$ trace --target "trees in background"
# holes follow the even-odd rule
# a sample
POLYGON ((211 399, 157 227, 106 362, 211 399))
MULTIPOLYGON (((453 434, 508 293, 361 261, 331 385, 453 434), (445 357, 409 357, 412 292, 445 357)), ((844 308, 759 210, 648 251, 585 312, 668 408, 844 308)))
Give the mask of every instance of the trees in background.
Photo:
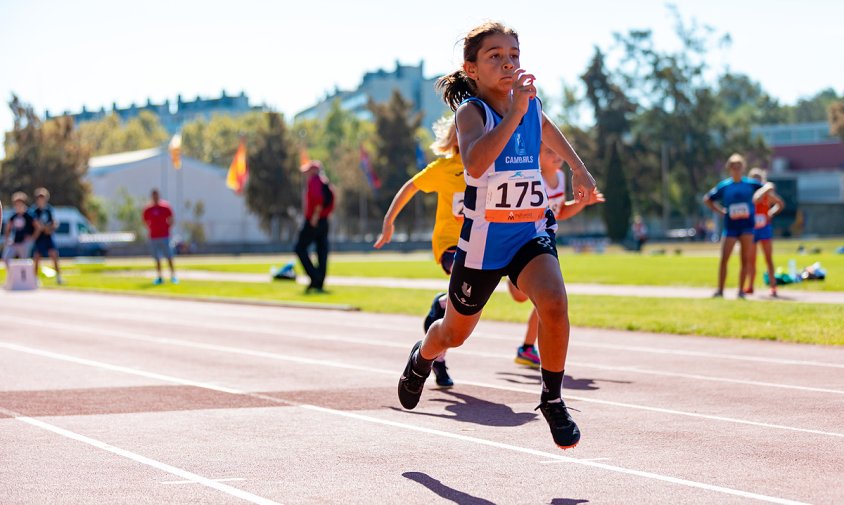
POLYGON ((58 118, 44 122, 35 114, 31 106, 22 102, 18 97, 13 95, 9 103, 14 121, 13 129, 5 135, 6 158, 0 164, 0 197, 7 199, 14 191, 24 191, 31 196, 36 187, 47 187, 51 192, 51 204, 73 206, 85 211, 90 189, 82 178, 87 173, 89 150, 82 142, 70 118, 58 118))
POLYGON ((299 170, 299 154, 282 115, 275 112, 262 113, 256 130, 247 135, 247 162, 249 173, 244 194, 247 206, 251 212, 259 217, 261 228, 275 240, 281 240, 283 229, 292 233, 298 208, 301 204, 301 189, 299 170))
POLYGON ((185 155, 207 163, 227 168, 231 162, 239 144, 242 135, 249 146, 253 144, 260 132, 266 125, 266 112, 251 112, 240 116, 215 115, 208 119, 200 118, 184 125, 181 132, 182 138, 182 151, 185 155))
MULTIPOLYGON (((385 214, 394 196, 410 177, 418 171, 416 152, 418 140, 417 133, 420 127, 422 114, 412 114, 412 104, 403 97, 398 91, 394 91, 389 101, 383 104, 369 103, 369 109, 373 112, 375 131, 374 140, 373 167, 381 181, 382 186, 375 199, 380 218, 385 214)), ((414 217, 414 212, 403 212, 396 221, 397 228, 409 229, 414 217)))
MULTIPOLYGON (((581 77, 586 89, 585 101, 593 113, 595 125, 591 132, 597 147, 592 163, 586 162, 600 176, 609 170, 609 159, 616 149, 623 164, 616 168, 629 183, 631 203, 638 213, 663 215, 667 227, 671 216, 688 216, 700 213, 700 194, 721 176, 723 162, 733 150, 749 153, 750 158, 764 162, 767 152, 762 140, 751 137, 750 127, 763 119, 771 119, 783 115, 774 101, 746 77, 727 74, 717 83, 711 83, 707 55, 726 39, 717 39, 713 31, 684 21, 674 9, 679 50, 658 50, 650 30, 635 30, 615 35, 615 44, 606 53, 598 48, 586 71, 581 77)), ((608 191, 613 179, 608 177, 604 190, 608 191)))
POLYGON ((828 105, 828 119, 830 126, 830 134, 838 136, 844 143, 844 100, 839 100, 828 105))
POLYGON ((310 158, 322 161, 327 174, 335 188, 335 230, 342 236, 364 235, 376 218, 380 219, 374 203, 374 192, 361 168, 361 148, 371 150, 371 140, 374 134, 373 123, 358 118, 352 111, 344 110, 336 99, 324 120, 301 120, 294 124, 295 137, 300 149, 310 158))
POLYGON ((369 108, 373 115, 375 129, 374 142, 373 166, 382 184, 381 191, 375 200, 382 212, 386 211, 395 194, 413 173, 417 172, 416 159, 416 135, 421 123, 421 114, 412 114, 412 104, 401 95, 398 91, 394 91, 389 101, 380 105, 370 101, 369 108))
POLYGON ((113 113, 100 120, 85 122, 77 126, 81 143, 86 145, 92 155, 95 156, 160 147, 169 139, 168 133, 161 124, 157 115, 149 111, 140 111, 138 116, 122 123, 120 118, 113 113))
POLYGON ((619 150, 619 142, 614 142, 608 147, 606 179, 602 185, 606 200, 601 209, 609 239, 615 242, 622 242, 627 235, 631 225, 632 209, 631 199, 628 184, 619 150))

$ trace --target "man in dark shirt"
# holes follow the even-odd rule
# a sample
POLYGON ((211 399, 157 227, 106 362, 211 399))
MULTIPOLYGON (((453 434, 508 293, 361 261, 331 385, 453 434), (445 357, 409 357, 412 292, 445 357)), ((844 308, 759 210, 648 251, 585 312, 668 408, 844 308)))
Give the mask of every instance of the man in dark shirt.
POLYGON ((15 210, 15 214, 11 216, 7 223, 5 237, 5 245, 3 253, 3 258, 8 271, 9 265, 9 260, 15 258, 29 258, 32 244, 32 240, 35 230, 32 217, 27 211, 27 195, 22 192, 17 192, 12 195, 12 199, 15 210))
POLYGON ((301 166, 300 170, 307 179, 303 200, 304 208, 304 222, 295 247, 295 251, 310 279, 310 283, 306 291, 324 292, 324 283, 327 271, 328 243, 328 218, 334 209, 333 192, 330 188, 328 180, 322 172, 322 164, 318 161, 311 161, 301 166), (308 250, 312 243, 316 243, 316 249, 318 262, 316 266, 312 263, 308 250))
POLYGON ((35 190, 35 194, 36 204, 31 208, 29 212, 33 218, 33 222, 35 230, 35 248, 33 252, 34 265, 36 273, 39 272, 39 262, 41 257, 48 256, 53 260, 57 283, 62 285, 62 279, 59 264, 59 254, 53 239, 53 235, 58 226, 53 207, 48 204, 50 196, 48 189, 42 187, 35 190))

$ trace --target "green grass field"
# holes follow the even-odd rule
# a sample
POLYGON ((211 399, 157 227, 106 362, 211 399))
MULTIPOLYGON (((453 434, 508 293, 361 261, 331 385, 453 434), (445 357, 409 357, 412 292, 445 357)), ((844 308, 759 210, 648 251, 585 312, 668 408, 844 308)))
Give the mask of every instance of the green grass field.
MULTIPOLYGON (((576 254, 569 248, 560 248, 560 261, 565 280, 570 283, 582 283, 698 287, 715 287, 717 279, 718 253, 717 246, 695 243, 693 248, 682 249, 684 253, 676 256, 670 248, 666 254, 655 255, 647 254, 640 255, 611 250, 604 254, 576 254)), ((443 278, 443 271, 430 259, 430 255, 374 252, 368 256, 336 254, 330 256, 329 275, 337 276, 419 278, 443 278)), ((784 290, 844 291, 844 255, 833 253, 836 242, 844 244, 843 240, 834 242, 810 243, 822 245, 822 254, 796 254, 796 243, 781 244, 775 251, 775 265, 786 268, 789 260, 794 259, 800 269, 819 261, 828 273, 827 280, 807 282, 786 286, 784 290)), ((223 259, 195 257, 177 257, 177 268, 182 269, 227 272, 269 274, 271 268, 295 259, 289 253, 272 260, 265 258, 235 257, 223 259)), ((81 271, 93 273, 126 270, 150 270, 151 261, 128 261, 116 258, 103 264, 79 265, 81 271)), ((726 287, 734 289, 737 285, 739 263, 738 254, 732 254, 726 287)), ((764 263, 761 257, 758 262, 757 287, 762 287, 762 274, 764 263)), ((807 245, 808 250, 819 245, 807 245)))
MULTIPOLYGON (((844 306, 833 305, 774 302, 770 303, 704 299, 673 299, 572 295, 569 300, 572 325, 579 326, 696 335, 759 339, 820 344, 844 345, 844 306)), ((375 289, 368 287, 333 287, 328 294, 305 294, 302 286, 289 282, 278 282, 269 284, 231 282, 183 281, 177 285, 153 286, 149 279, 117 276, 112 274, 69 274, 65 277, 69 288, 75 289, 138 293, 158 296, 230 298, 242 300, 350 305, 371 312, 419 315, 421 333, 421 315, 426 311, 434 292, 426 290, 400 289, 375 289)), ((520 322, 526 321, 530 305, 514 303, 507 294, 496 293, 485 310, 484 317, 493 320, 520 322)), ((523 337, 514 334, 514 342, 523 337)))
MULTIPOLYGON (((823 344, 844 345, 844 306, 780 302, 740 302, 732 300, 645 298, 627 297, 572 295, 570 299, 571 321, 577 326, 823 344)), ((365 311, 421 315, 429 304, 434 291, 405 289, 375 289, 368 287, 330 287, 329 294, 305 295, 302 286, 287 282, 265 283, 183 281, 178 285, 153 286, 147 278, 122 276, 120 272, 152 270, 152 262, 146 258, 111 258, 99 263, 65 263, 65 278, 69 288, 134 293, 162 296, 205 297, 276 302, 313 303, 351 305, 365 311)), ((565 280, 570 283, 598 283, 602 284, 715 287, 718 247, 708 244, 668 246, 665 254, 630 254, 611 247, 606 254, 575 254, 569 249, 562 247, 560 257, 565 280), (673 254, 679 246, 683 254, 673 254)), ((335 254, 331 256, 329 274, 336 276, 382 277, 445 279, 442 271, 430 258, 430 253, 410 253, 375 252, 368 254, 335 254)), ((782 290, 844 291, 844 256, 832 253, 844 240, 802 242, 808 250, 819 246, 824 252, 817 254, 797 254, 797 242, 778 242, 775 257, 777 265, 786 266, 788 259, 796 259, 799 268, 820 261, 827 271, 827 279, 786 286, 782 290)), ((177 257, 177 269, 269 274, 270 268, 293 260, 292 254, 274 257, 177 257)), ((512 302, 508 295, 495 293, 483 317, 495 320, 519 322, 526 320, 529 307, 512 302)), ((728 287, 735 287, 738 274, 738 259, 734 256, 731 264, 728 287)), ((44 286, 53 287, 52 281, 45 279, 44 286)))

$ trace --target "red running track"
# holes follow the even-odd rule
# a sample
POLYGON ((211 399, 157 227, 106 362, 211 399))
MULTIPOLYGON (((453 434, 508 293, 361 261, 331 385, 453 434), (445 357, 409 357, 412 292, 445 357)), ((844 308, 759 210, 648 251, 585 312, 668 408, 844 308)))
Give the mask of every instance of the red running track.
POLYGON ((42 291, 31 293, 0 293, 0 499, 1 503, 461 503, 541 503, 557 505, 639 503, 841 503, 844 499, 844 349, 772 343, 583 329, 574 329, 564 392, 584 435, 578 448, 563 452, 554 447, 544 421, 534 411, 538 398, 538 373, 511 362, 523 330, 521 325, 483 322, 465 346, 450 352, 448 361, 457 387, 439 392, 430 381, 418 408, 411 412, 399 409, 395 388, 409 348, 421 335, 421 318, 42 291))

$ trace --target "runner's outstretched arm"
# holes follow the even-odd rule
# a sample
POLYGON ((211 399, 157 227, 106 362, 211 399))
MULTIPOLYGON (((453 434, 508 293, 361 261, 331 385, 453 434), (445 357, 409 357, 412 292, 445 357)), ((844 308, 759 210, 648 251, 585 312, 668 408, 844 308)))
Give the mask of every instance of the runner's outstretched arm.
POLYGON ((394 222, 400 212, 419 190, 411 179, 406 182, 395 195, 387 212, 384 218, 381 234, 378 237, 374 245, 375 249, 380 249, 384 245, 390 242, 394 231, 394 222))

